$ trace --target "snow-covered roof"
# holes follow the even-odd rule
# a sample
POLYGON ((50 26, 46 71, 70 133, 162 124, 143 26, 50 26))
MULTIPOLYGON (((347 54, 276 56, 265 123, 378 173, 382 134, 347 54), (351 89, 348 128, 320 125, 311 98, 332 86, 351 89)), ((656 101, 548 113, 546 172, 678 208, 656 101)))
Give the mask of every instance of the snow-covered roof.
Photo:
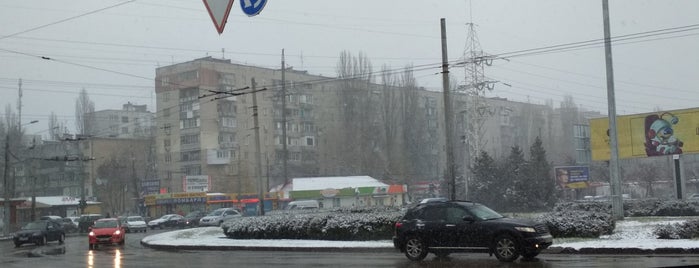
MULTIPOLYGON (((73 205, 78 205, 81 198, 77 198, 68 196, 48 196, 42 197, 36 196, 38 197, 35 197, 36 202, 39 203, 45 204, 50 206, 73 205)), ((87 204, 97 204, 100 202, 88 201, 87 200, 87 204)), ((27 196, 26 200, 30 202, 31 202, 32 198, 27 196)))
POLYGON ((389 185, 381 182, 369 176, 339 176, 337 177, 320 177, 298 178, 293 178, 293 191, 317 190, 332 189, 354 188, 363 187, 388 187, 389 185))

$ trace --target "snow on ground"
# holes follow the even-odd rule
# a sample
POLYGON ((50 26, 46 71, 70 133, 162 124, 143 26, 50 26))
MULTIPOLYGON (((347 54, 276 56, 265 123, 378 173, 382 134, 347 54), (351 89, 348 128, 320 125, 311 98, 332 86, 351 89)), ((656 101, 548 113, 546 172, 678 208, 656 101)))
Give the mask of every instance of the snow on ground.
POLYGON ((291 248, 298 247, 311 248, 315 247, 320 248, 334 247, 347 248, 357 247, 364 248, 393 248, 392 242, 387 240, 373 241, 338 241, 316 240, 297 240, 285 239, 279 240, 272 239, 268 240, 260 239, 231 239, 226 237, 220 227, 202 227, 197 228, 167 232, 145 237, 142 242, 153 245, 190 246, 224 246, 257 247, 287 247, 291 248))
POLYGON ((613 234, 601 236, 599 239, 588 239, 576 241, 566 242, 566 240, 575 240, 573 239, 555 239, 553 247, 572 248, 578 250, 582 248, 633 248, 646 249, 669 248, 699 248, 699 240, 687 239, 657 239, 653 234, 654 227, 660 225, 681 223, 685 221, 681 219, 667 219, 658 221, 648 220, 641 221, 631 220, 618 221, 613 234))
MULTIPOLYGON (((313 248, 393 248, 392 242, 387 240, 373 241, 337 241, 315 240, 294 240, 286 239, 282 240, 242 239, 231 239, 226 237, 220 227, 204 227, 167 232, 145 237, 142 241, 147 244, 168 246, 221 246, 244 247, 292 247, 313 248)), ((615 232, 611 235, 606 235, 596 239, 565 238, 555 239, 553 247, 570 248, 578 250, 582 248, 633 248, 646 249, 669 248, 699 248, 699 240, 681 239, 670 240, 662 239, 656 239, 652 232, 655 225, 681 223, 685 220, 663 219, 665 220, 627 220, 617 222, 615 232)))

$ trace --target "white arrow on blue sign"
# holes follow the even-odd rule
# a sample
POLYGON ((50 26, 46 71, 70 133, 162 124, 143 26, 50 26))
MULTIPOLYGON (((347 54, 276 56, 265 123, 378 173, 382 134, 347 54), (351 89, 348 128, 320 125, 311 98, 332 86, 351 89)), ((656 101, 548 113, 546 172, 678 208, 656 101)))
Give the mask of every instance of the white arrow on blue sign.
POLYGON ((267 0, 241 0, 240 3, 241 4, 241 8, 246 15, 251 16, 255 16, 259 14, 265 6, 267 2, 267 0))

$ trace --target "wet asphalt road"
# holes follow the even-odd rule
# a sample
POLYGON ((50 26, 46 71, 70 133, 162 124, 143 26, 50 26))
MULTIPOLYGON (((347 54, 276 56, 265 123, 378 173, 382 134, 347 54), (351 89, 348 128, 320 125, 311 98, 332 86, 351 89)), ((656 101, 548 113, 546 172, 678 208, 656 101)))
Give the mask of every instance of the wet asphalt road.
POLYGON ((502 263, 486 254, 452 254, 449 258, 440 259, 430 255, 423 262, 411 262, 398 252, 384 250, 373 252, 304 252, 272 251, 215 251, 177 250, 156 250, 144 247, 140 244, 140 240, 147 235, 163 231, 154 230, 147 233, 128 233, 125 246, 103 246, 96 250, 88 250, 87 238, 84 234, 68 236, 64 245, 52 242, 45 246, 25 245, 16 249, 11 241, 0 241, 0 267, 6 268, 15 267, 198 267, 210 268, 215 267, 635 267, 685 267, 693 265, 699 266, 699 256, 689 255, 595 255, 573 254, 542 254, 536 261, 530 262, 517 261, 513 263, 502 263))

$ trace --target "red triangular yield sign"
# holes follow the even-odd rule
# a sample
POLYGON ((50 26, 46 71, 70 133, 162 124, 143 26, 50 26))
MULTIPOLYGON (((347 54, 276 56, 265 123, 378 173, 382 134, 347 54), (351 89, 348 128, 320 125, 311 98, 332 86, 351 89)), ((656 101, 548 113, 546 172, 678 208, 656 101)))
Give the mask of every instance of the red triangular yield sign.
POLYGON ((227 21, 228 16, 232 6, 235 0, 203 0, 204 3, 211 18, 212 19, 219 34, 222 34, 224 28, 227 21))

